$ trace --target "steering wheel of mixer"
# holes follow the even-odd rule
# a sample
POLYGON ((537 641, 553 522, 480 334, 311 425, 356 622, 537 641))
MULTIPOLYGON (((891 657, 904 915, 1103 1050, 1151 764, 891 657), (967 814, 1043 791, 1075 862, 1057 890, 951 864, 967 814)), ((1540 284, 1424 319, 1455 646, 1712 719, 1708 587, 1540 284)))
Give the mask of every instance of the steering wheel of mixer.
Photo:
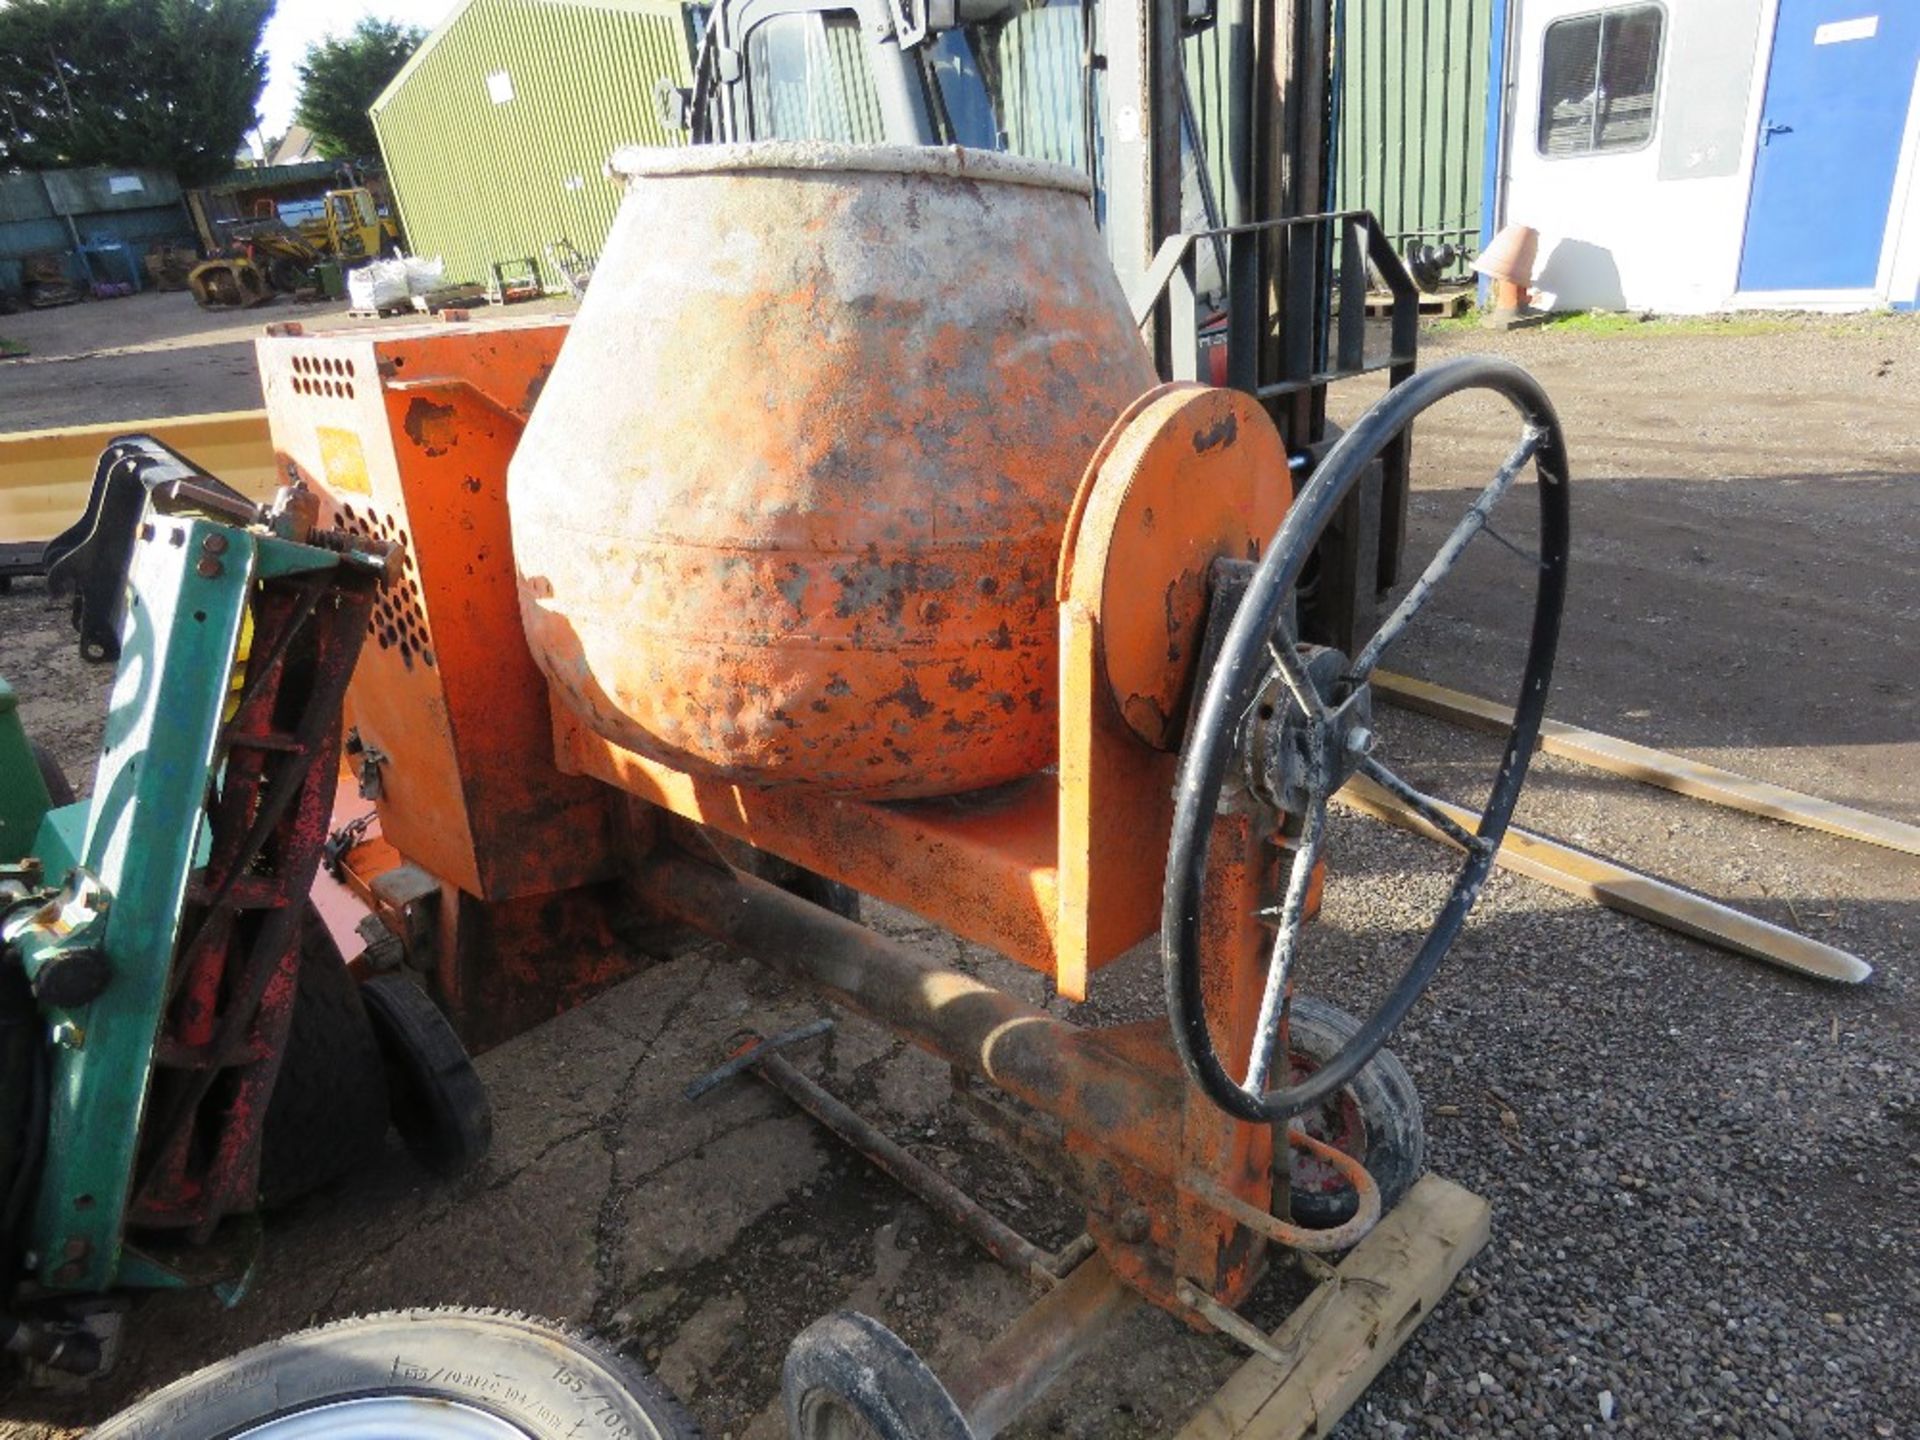
POLYGON ((1544 390, 1524 369, 1495 357, 1465 357, 1435 366, 1394 387, 1335 443, 1293 505, 1244 592, 1197 705, 1181 754, 1163 900, 1161 943, 1165 986, 1174 1042, 1193 1081, 1224 1111, 1249 1122, 1279 1122, 1309 1109, 1344 1086, 1367 1064, 1427 987, 1479 895, 1525 779, 1544 712, 1564 601, 1569 541, 1568 469, 1563 432, 1544 390), (1369 680, 1381 656, 1421 610, 1529 461, 1535 464, 1540 515, 1533 617, 1521 690, 1494 784, 1472 833, 1373 756, 1369 680), (1391 991, 1338 1053, 1299 1084, 1267 1089, 1307 902, 1324 847, 1328 799, 1357 771, 1467 852, 1448 898, 1422 944, 1391 991), (1522 419, 1521 439, 1398 605, 1355 657, 1298 645, 1288 626, 1291 597, 1317 542, 1375 458, 1421 414, 1452 395, 1487 390, 1509 400, 1522 419), (1299 832, 1277 922, 1247 1073, 1238 1080, 1225 1069, 1214 1043, 1205 1006, 1201 948, 1201 916, 1210 841, 1230 768, 1238 760, 1237 782, 1263 803, 1299 817, 1299 832))

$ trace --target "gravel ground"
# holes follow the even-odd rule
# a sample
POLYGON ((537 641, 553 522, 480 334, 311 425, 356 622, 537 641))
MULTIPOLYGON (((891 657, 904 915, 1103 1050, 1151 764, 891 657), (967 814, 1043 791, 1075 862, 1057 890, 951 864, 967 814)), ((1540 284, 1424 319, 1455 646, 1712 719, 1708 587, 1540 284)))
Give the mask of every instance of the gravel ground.
MULTIPOLYGON (((1835 988, 1728 956, 1512 876, 1495 877, 1441 977, 1394 1042, 1428 1102, 1429 1166, 1493 1200, 1494 1239, 1336 1435, 1909 1436, 1920 1416, 1920 1043, 1912 957, 1920 930, 1920 868, 1909 858, 1740 816, 1543 758, 1522 804, 1521 821, 1850 948, 1878 967, 1868 986, 1835 988)), ((741 1086, 689 1107, 676 1094, 741 1025, 788 1025, 819 1007, 708 947, 695 947, 481 1060, 498 1105, 497 1150, 479 1176, 437 1187, 400 1154, 278 1221, 253 1295, 229 1313, 202 1296, 157 1296, 137 1311, 121 1372, 81 1400, 18 1394, 0 1404, 0 1435, 63 1436, 133 1393, 279 1330, 358 1309, 431 1300, 516 1305, 597 1324, 659 1370, 714 1436, 779 1437, 774 1401, 786 1338, 823 1311, 849 1304, 881 1316, 941 1369, 970 1356, 1029 1299, 1022 1288, 763 1091, 741 1086)), ((1914 426, 1920 324, 1792 321, 1769 333, 1435 333, 1428 356, 1496 348, 1536 370, 1560 404, 1575 449, 1576 556, 1554 714, 1920 824, 1920 440, 1914 426)), ((1306 987, 1356 1009, 1376 999, 1422 932, 1448 880, 1444 854, 1422 842, 1348 815, 1335 821, 1332 881, 1303 966, 1306 987)), ((943 1071, 866 1027, 849 1023, 804 1062, 1046 1244, 1070 1235, 1074 1217, 942 1105, 943 1071)), ((1139 1312, 1018 1427, 1019 1436, 1145 1437, 1168 1434, 1242 1359, 1228 1343, 1139 1312)), ((1505 550, 1481 544, 1395 664, 1483 694, 1511 693, 1527 570, 1505 550)), ((28 722, 77 765, 94 743, 100 677, 80 670, 31 586, 0 600, 0 668, 22 688, 28 722)), ((1413 544, 1430 548, 1485 479, 1511 432, 1488 408, 1468 407, 1421 425, 1413 544)), ((1485 739, 1388 710, 1380 727, 1392 764, 1442 794, 1473 800, 1496 756, 1485 739)), ((1101 973, 1084 1020, 1157 1014, 1157 959, 1141 952, 1101 973)), ((1037 979, 890 912, 881 926, 1042 999, 1037 979)), ((1299 1292, 1275 1277, 1250 1308, 1273 1324, 1299 1292)), ((1526 543, 1523 490, 1501 510, 1501 533, 1526 543)))
MULTIPOLYGON (((420 318, 410 313, 375 322, 348 316, 346 300, 297 304, 283 296, 256 310, 202 311, 186 292, 147 291, 137 295, 5 316, 0 334, 29 348, 25 358, 0 360, 0 434, 61 426, 257 408, 264 404, 252 344, 266 323, 299 323, 312 334, 338 328, 415 323, 420 318)), ((574 302, 559 296, 515 307, 515 313, 569 311, 574 302)))

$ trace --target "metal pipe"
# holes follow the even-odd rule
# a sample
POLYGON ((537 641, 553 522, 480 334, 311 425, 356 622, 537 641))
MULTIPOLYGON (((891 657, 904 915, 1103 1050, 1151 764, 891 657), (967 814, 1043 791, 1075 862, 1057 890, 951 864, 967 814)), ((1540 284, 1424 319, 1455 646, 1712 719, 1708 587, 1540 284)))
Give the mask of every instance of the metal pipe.
POLYGON ((1102 1257, 1084 1262, 1068 1279, 1032 1306, 946 1387, 964 1414, 975 1440, 990 1440, 1010 1424, 1103 1336, 1112 1322, 1139 1304, 1140 1296, 1119 1281, 1102 1257))
POLYGON ((759 880, 715 866, 678 851, 664 851, 644 862, 634 877, 642 897, 657 913, 724 942, 787 976, 821 989, 847 1008, 890 1027, 932 1054, 983 1078, 1120 1156, 1160 1175, 1182 1151, 1183 1085, 1177 1076, 1153 1074, 1119 1057, 1093 1032, 1055 1018, 973 977, 942 968, 909 948, 759 880))
POLYGON ((778 1054, 766 1051, 757 1057, 752 1066, 763 1078, 829 1130, 979 1243, 994 1259, 1025 1276, 1050 1284, 1055 1281, 1054 1257, 991 1215, 974 1199, 888 1137, 778 1054))

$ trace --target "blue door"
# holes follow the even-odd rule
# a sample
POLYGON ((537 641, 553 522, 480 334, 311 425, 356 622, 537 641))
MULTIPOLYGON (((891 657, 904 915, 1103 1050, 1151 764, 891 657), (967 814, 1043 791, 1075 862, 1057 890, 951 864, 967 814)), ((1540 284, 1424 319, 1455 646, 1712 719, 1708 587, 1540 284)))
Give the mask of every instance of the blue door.
POLYGON ((1895 179, 1920 57, 1920 4, 1913 0, 1780 0, 1762 115, 1739 280, 1744 291, 1868 289, 1876 283, 1895 179))

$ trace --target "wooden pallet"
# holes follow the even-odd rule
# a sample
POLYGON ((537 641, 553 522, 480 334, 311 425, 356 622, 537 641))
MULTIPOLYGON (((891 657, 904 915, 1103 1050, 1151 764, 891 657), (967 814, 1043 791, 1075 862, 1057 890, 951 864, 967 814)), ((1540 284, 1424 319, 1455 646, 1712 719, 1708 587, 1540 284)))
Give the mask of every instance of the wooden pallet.
POLYGON ((1186 1423, 1177 1440, 1303 1440, 1328 1433, 1446 1294, 1461 1269, 1488 1241, 1491 1208, 1485 1199, 1431 1173, 1421 1178, 1409 1193, 1272 1334, 1273 1345, 1288 1357, 1285 1365, 1260 1355, 1248 1360, 1186 1423))
MULTIPOLYGON (((1472 308, 1475 293, 1470 288, 1437 293, 1421 291, 1418 296, 1418 314, 1424 318, 1456 318, 1472 308)), ((1389 318, 1393 312, 1394 298, 1390 292, 1377 291, 1368 293, 1365 312, 1369 318, 1389 318)))
POLYGON ((471 284, 443 286, 426 294, 411 297, 411 306, 415 311, 425 314, 437 314, 449 309, 472 309, 492 303, 485 286, 471 284))
POLYGON ((370 309, 356 308, 348 308, 347 315, 353 318, 374 319, 414 313, 411 299, 397 304, 370 309))

